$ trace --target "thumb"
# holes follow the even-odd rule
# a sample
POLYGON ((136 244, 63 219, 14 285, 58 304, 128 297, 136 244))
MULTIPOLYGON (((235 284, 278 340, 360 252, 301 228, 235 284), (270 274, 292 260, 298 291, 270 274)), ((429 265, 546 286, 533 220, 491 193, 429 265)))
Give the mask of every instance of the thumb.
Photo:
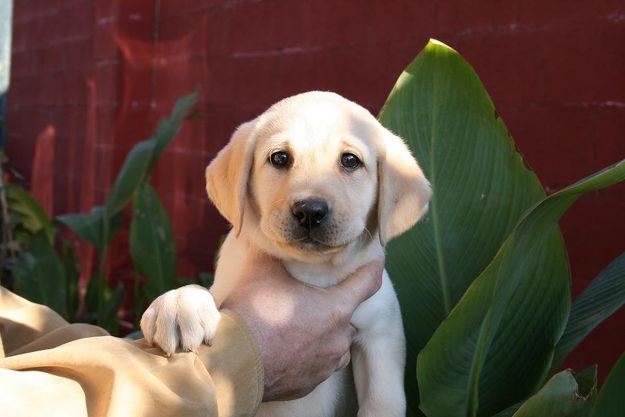
POLYGON ((341 306, 349 310, 350 315, 361 303, 377 292, 381 285, 384 266, 383 261, 375 261, 361 267, 353 273, 348 276, 344 281, 332 287, 331 291, 335 292, 340 301, 341 306))

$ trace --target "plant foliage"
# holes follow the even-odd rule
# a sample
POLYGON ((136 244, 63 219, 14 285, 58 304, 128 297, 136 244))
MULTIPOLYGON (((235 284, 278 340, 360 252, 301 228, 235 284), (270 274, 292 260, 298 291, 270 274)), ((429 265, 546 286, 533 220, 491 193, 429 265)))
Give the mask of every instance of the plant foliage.
MULTIPOLYGON (((387 252, 387 267, 397 289, 402 309, 408 347, 406 382, 409 416, 489 416, 508 410, 526 415, 547 405, 541 398, 556 398, 564 392, 578 392, 573 373, 566 371, 555 375, 545 384, 564 357, 597 325, 625 302, 625 267, 617 260, 575 301, 571 314, 570 275, 566 249, 557 224, 559 217, 582 195, 625 180, 625 160, 548 197, 544 193, 537 178, 525 165, 485 89, 470 65, 454 50, 433 39, 402 73, 380 113, 380 122, 406 140, 432 185, 433 197, 428 215, 413 229, 389 244, 387 252), (528 403, 522 403, 534 393, 538 396, 528 403)), ((581 416, 590 406, 572 406, 570 412, 581 416)))
POLYGON ((154 189, 149 185, 150 175, 159 157, 179 132, 183 122, 197 101, 197 94, 192 92, 176 102, 169 117, 159 123, 151 138, 137 143, 129 153, 112 186, 104 205, 94 207, 89 213, 63 214, 51 220, 34 198, 20 187, 10 187, 8 194, 9 208, 20 220, 17 225, 23 230, 22 237, 23 249, 13 272, 16 278, 16 291, 33 301, 48 305, 68 319, 96 323, 116 335, 118 328, 118 312, 124 300, 125 288, 120 284, 114 289, 109 287, 106 277, 106 257, 111 240, 123 223, 123 211, 133 200, 130 241, 131 254, 139 276, 146 276, 145 288, 135 287, 136 313, 140 315, 145 301, 153 298, 177 285, 175 242, 169 218, 154 189), (85 298, 86 311, 77 316, 78 304, 78 278, 80 274, 73 249, 64 242, 62 246, 62 260, 55 250, 56 233, 55 220, 70 228, 78 236, 96 247, 99 254, 98 274, 89 281, 85 298))

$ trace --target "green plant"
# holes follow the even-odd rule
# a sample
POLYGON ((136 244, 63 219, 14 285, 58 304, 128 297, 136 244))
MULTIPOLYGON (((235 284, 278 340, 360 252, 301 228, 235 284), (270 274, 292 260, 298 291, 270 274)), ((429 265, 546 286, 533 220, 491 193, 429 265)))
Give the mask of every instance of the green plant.
POLYGON ((184 120, 197 100, 197 93, 192 93, 181 98, 174 106, 170 116, 160 122, 151 138, 137 143, 129 153, 112 186, 104 205, 95 207, 88 213, 64 214, 51 220, 35 199, 23 189, 13 186, 8 187, 8 208, 19 219, 12 228, 22 249, 13 271, 16 291, 33 301, 47 305, 69 320, 94 322, 116 335, 118 328, 117 314, 123 300, 125 291, 121 284, 115 289, 109 287, 106 278, 106 259, 111 240, 123 223, 123 211, 132 199, 132 217, 130 223, 130 242, 131 254, 136 271, 135 299, 136 315, 140 316, 144 304, 164 292, 177 286, 176 265, 177 256, 171 223, 155 191, 149 184, 151 173, 160 155, 173 140, 179 131, 184 120), (86 312, 76 318, 78 304, 78 280, 79 272, 73 249, 63 242, 61 249, 62 257, 56 251, 57 230, 56 221, 66 225, 80 237, 97 248, 99 256, 99 265, 96 276, 89 281, 85 298, 86 312), (146 276, 146 286, 140 285, 140 276, 146 276))
MULTIPOLYGON (((567 370, 550 377, 570 351, 600 322, 625 302, 625 255, 615 260, 571 306, 569 265, 563 239, 557 225, 560 216, 582 195, 625 180, 625 160, 547 197, 535 175, 525 165, 486 91, 470 65, 454 50, 433 39, 400 76, 379 116, 381 123, 407 141, 430 181, 434 191, 429 213, 421 223, 388 246, 387 267, 397 289, 402 309, 408 345, 406 389, 411 417, 425 414, 429 417, 492 416, 507 409, 517 413, 501 415, 539 415, 534 410, 564 393, 578 392, 578 376, 567 370)), ((584 416, 590 412, 596 375, 583 372, 583 391, 573 404, 558 402, 559 415, 584 416)))

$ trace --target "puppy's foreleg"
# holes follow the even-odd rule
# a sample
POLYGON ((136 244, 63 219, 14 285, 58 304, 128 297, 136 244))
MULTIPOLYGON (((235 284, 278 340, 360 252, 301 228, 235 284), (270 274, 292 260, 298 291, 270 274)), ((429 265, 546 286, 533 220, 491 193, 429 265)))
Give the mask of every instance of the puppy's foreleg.
POLYGON ((397 299, 387 276, 386 277, 379 292, 360 306, 352 318, 352 322, 358 329, 352 349, 352 363, 359 407, 358 417, 404 417, 406 412, 406 404, 404 388, 405 340, 401 316, 397 299))

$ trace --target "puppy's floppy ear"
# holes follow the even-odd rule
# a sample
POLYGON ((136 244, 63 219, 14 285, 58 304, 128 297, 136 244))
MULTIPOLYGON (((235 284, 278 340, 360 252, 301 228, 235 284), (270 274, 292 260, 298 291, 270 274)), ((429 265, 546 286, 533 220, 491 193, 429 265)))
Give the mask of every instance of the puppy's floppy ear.
POLYGON ((409 149, 402 139, 383 128, 380 155, 378 162, 378 226, 381 245, 385 245, 390 240, 411 228, 427 211, 431 195, 430 185, 409 149))
POLYGON ((227 146, 222 149, 207 167, 205 173, 207 194, 222 215, 233 225, 236 237, 240 233, 243 220, 243 213, 246 202, 248 184, 252 167, 254 149, 252 136, 256 125, 256 119, 238 127, 231 137, 227 146))

